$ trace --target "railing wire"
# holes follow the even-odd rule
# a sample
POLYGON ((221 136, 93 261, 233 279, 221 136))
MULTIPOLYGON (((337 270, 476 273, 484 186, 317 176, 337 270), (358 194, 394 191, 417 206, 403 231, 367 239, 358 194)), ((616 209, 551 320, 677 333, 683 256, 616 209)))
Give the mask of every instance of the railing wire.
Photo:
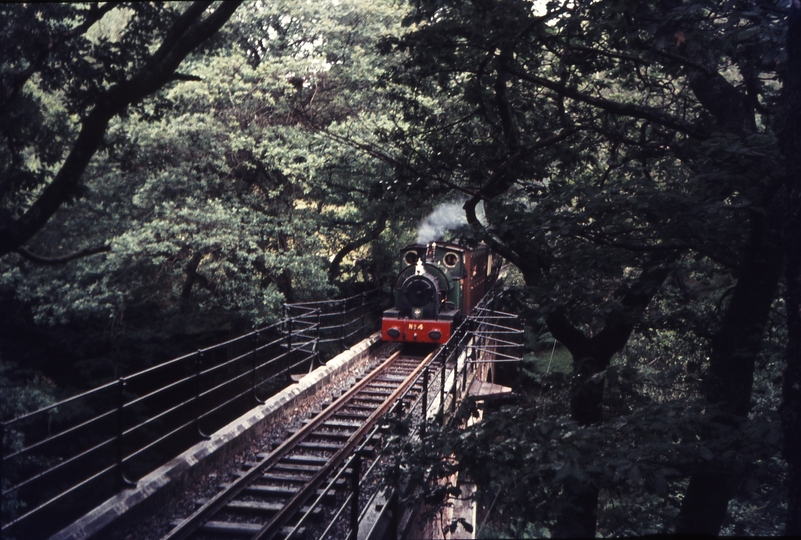
POLYGON ((272 395, 292 382, 293 376, 308 373, 324 359, 367 336, 367 332, 379 326, 382 303, 382 291, 376 290, 335 301, 285 304, 284 319, 230 340, 159 364, 26 414, 1 422, 0 493, 2 497, 0 537, 47 538, 120 490, 135 484, 130 478, 140 478, 261 402, 259 395, 272 395))
MULTIPOLYGON (((522 322, 514 315, 490 309, 495 297, 491 294, 486 296, 473 312, 453 333, 452 337, 429 362, 412 385, 400 396, 371 434, 366 437, 354 454, 363 451, 379 432, 386 431, 388 425, 397 425, 402 416, 408 425, 415 426, 406 436, 417 440, 426 438, 426 424, 444 424, 451 421, 458 402, 466 397, 473 377, 486 377, 489 365, 522 360, 524 330, 522 322), (423 389, 412 402, 409 395, 415 387, 423 389)), ((354 466, 360 460, 350 457, 314 501, 292 531, 284 537, 291 538, 311 517, 315 510, 349 468, 354 476, 359 474, 359 487, 349 493, 341 502, 332 519, 316 539, 321 540, 332 538, 335 530, 343 537, 356 538, 360 519, 354 519, 354 515, 364 517, 369 501, 378 494, 371 491, 369 487, 381 484, 380 476, 387 477, 387 457, 385 448, 361 475, 354 466)), ((386 503, 393 505, 393 519, 389 530, 395 532, 402 509, 398 507, 398 489, 387 491, 386 503)))

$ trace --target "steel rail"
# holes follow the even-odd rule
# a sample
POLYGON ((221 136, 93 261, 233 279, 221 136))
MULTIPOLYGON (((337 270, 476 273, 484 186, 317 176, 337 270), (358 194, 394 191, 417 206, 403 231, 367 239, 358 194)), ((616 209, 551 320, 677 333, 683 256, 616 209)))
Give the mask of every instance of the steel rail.
MULTIPOLYGON (((311 514, 313 509, 319 506, 326 494, 343 475, 350 466, 350 459, 341 469, 306 512, 302 518, 288 534, 284 536, 284 540, 288 540, 296 534, 311 514)), ((318 536, 317 540, 324 540, 328 535, 336 522, 349 507, 353 497, 352 492, 341 505, 335 515, 329 521, 327 528, 318 536)), ((386 455, 383 448, 379 455, 360 478, 360 484, 365 483, 386 455)), ((423 395, 427 388, 424 382, 423 387, 417 396, 409 405, 407 414, 414 418, 414 412, 424 399, 423 395)), ((431 367, 442 349, 440 349, 427 357, 422 371, 431 367)), ((395 399, 395 403, 402 401, 408 397, 413 385, 409 385, 402 395, 395 399)), ((380 426, 376 426, 361 445, 360 449, 364 447, 370 439, 378 430, 380 426)), ((360 522, 368 509, 364 508, 361 513, 360 522)), ((418 382, 423 372, 419 372, 414 382, 418 382)), ((427 411, 421 411, 421 416, 425 418, 427 411)))
MULTIPOLYGON (((260 540, 272 537, 292 516, 306 501, 325 479, 351 452, 379 419, 396 404, 397 399, 414 383, 435 351, 428 355, 398 386, 386 399, 363 423, 350 437, 343 447, 337 451, 325 465, 292 498, 260 531, 253 536, 251 540, 260 540)), ((364 379, 365 385, 356 385, 342 397, 348 397, 340 403, 343 406, 368 383, 383 373, 385 367, 390 365, 389 359, 380 369, 374 371, 373 376, 364 379)), ((389 358, 394 362, 400 354, 400 350, 389 358)))
MULTIPOLYGON (((312 514, 313 510, 321 504, 326 495, 333 487, 351 465, 352 458, 345 465, 341 467, 339 471, 330 481, 328 485, 318 496, 314 503, 309 506, 305 513, 289 534, 285 535, 285 540, 292 538, 301 528, 306 521, 312 514)), ((349 505, 352 498, 352 493, 342 505, 330 522, 327 528, 320 536, 317 540, 322 540, 327 534, 337 520, 349 505)), ((380 429, 381 425, 375 425, 373 429, 366 437, 356 452, 363 450, 370 440, 380 429)), ((361 476, 360 484, 365 482, 368 477, 380 462, 382 457, 375 459, 366 472, 361 476)), ((395 399, 395 404, 406 399, 414 385, 408 385, 403 394, 395 399)), ((421 392, 409 407, 409 412, 413 411, 422 398, 423 392, 421 392)), ((429 361, 423 367, 424 370, 430 366, 434 359, 436 351, 425 358, 429 361)), ((419 378, 419 374, 414 382, 416 383, 419 378)), ((425 390, 425 384, 422 389, 425 390)))
POLYGON ((263 470, 275 464, 293 450, 297 445, 301 441, 346 405, 350 398, 360 391, 392 365, 400 354, 400 350, 392 355, 369 375, 360 381, 353 387, 311 420, 308 424, 291 436, 243 475, 232 482, 229 487, 212 498, 167 534, 161 540, 184 540, 197 529, 209 518, 216 513, 260 476, 263 470))

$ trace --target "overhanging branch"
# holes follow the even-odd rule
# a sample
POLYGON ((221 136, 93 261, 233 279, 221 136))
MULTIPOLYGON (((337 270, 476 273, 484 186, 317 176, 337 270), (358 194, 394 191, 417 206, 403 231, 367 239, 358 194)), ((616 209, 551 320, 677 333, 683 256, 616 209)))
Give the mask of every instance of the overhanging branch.
POLYGON ((80 132, 63 164, 53 180, 20 218, 0 228, 0 257, 19 248, 34 236, 49 220, 62 204, 72 196, 88 164, 100 146, 108 124, 114 116, 121 113, 130 105, 157 91, 172 80, 176 70, 185 57, 205 40, 212 36, 230 17, 242 1, 222 2, 206 19, 198 20, 209 6, 210 2, 195 2, 176 20, 164 41, 145 66, 129 79, 110 88, 98 98, 93 109, 82 122, 80 132))
POLYGON ((21 247, 14 250, 18 255, 31 262, 44 265, 53 265, 64 264, 77 259, 101 253, 111 252, 111 246, 106 245, 89 248, 68 255, 57 257, 44 257, 36 255, 21 247))
POLYGON ((707 134, 696 128, 693 124, 665 113, 657 108, 641 106, 630 103, 623 103, 600 97, 587 95, 575 89, 550 80, 506 67, 508 73, 518 78, 553 91, 560 95, 592 106, 611 113, 649 121, 696 138, 702 138, 707 134))
POLYGON ((35 73, 41 69, 43 64, 51 52, 63 43, 83 34, 107 13, 119 5, 114 2, 107 2, 102 5, 94 5, 89 9, 85 19, 82 23, 68 31, 62 33, 51 39, 48 43, 39 53, 26 69, 13 76, 9 86, 5 89, 2 97, 4 105, 10 102, 29 79, 35 73))

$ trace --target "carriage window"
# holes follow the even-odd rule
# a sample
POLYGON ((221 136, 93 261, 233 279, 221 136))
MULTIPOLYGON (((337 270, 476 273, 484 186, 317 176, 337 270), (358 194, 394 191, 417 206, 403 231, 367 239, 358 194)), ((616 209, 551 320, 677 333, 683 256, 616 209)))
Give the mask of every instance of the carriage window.
POLYGON ((457 265, 459 260, 457 255, 454 253, 447 253, 444 258, 443 260, 445 264, 448 268, 452 268, 456 266, 457 265))
POLYGON ((414 265, 417 261, 418 260, 418 256, 416 252, 414 251, 409 251, 404 255, 404 259, 406 263, 410 265, 414 265))

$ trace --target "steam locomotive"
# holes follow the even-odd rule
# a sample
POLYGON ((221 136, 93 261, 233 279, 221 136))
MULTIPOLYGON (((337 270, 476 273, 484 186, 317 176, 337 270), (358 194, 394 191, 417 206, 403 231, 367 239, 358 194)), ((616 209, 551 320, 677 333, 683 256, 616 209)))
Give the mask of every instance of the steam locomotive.
POLYGON ((401 249, 401 269, 394 287, 395 307, 384 311, 382 321, 382 339, 386 341, 428 343, 445 343, 463 318, 471 312, 497 276, 500 260, 484 243, 474 247, 469 247, 454 243, 432 242, 427 244, 415 243, 401 249))

